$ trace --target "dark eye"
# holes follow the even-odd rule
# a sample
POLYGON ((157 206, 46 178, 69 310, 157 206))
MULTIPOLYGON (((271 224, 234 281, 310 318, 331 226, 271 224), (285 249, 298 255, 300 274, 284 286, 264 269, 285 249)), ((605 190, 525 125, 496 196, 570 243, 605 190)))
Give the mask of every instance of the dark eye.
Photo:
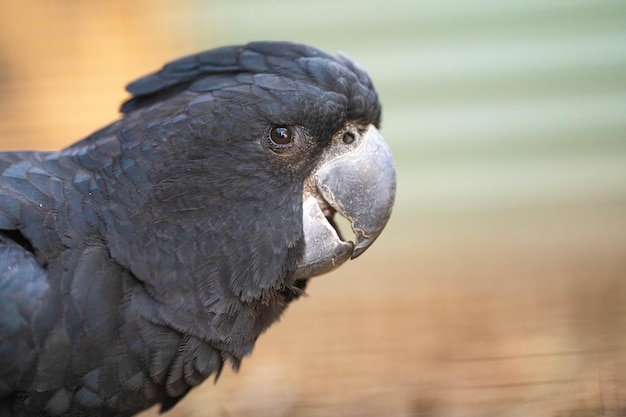
POLYGON ((290 128, 286 127, 273 127, 270 132, 270 139, 273 144, 281 146, 288 145, 292 142, 293 138, 293 134, 290 128))

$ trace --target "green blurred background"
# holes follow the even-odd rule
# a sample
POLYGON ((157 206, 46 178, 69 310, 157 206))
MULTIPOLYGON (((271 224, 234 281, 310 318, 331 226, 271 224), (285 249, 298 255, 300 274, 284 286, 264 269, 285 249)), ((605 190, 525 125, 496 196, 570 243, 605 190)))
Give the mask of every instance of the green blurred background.
MULTIPOLYGON (((366 255, 335 272, 313 281, 308 290, 310 296, 292 305, 283 320, 263 335, 238 375, 226 370, 216 385, 209 381, 193 392, 169 414, 175 417, 188 416, 618 416, 626 414, 626 5, 623 0, 408 1, 270 0, 94 1, 4 0, 0 28, 0 149, 60 149, 116 118, 125 83, 179 56, 222 45, 261 39, 283 39, 305 42, 329 51, 344 51, 368 70, 379 91, 384 110, 382 129, 397 162, 399 184, 395 213, 385 233, 366 255)), ((143 416, 156 416, 156 408, 143 416)))

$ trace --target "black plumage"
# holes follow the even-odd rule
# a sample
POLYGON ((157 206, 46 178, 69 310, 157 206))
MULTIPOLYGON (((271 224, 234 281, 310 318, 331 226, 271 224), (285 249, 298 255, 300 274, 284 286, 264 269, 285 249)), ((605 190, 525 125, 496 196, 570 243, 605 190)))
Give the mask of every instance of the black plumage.
MULTIPOLYGON (((308 271, 323 272, 335 267, 302 267, 314 245, 306 242, 306 214, 303 221, 303 200, 312 177, 347 131, 361 133, 380 122, 380 105, 369 77, 348 58, 336 58, 308 46, 283 42, 259 42, 241 46, 225 47, 182 58, 128 85, 132 97, 122 105, 122 118, 62 151, 0 153, 0 414, 18 416, 129 416, 159 401, 165 411, 210 375, 218 375, 225 362, 237 368, 242 357, 250 353, 257 338, 305 288, 308 271), (286 145, 272 140, 277 127, 290 134, 286 145)), ((396 181, 394 172, 391 195, 375 235, 380 232, 390 213, 396 181)), ((344 209, 317 196, 326 217, 344 209)))

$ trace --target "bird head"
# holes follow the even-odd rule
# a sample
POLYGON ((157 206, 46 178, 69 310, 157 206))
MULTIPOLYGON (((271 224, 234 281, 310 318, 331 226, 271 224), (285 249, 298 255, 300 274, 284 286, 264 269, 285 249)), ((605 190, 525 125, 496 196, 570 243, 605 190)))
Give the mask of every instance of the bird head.
MULTIPOLYGON (((344 56, 332 56, 312 47, 289 42, 256 42, 243 46, 229 46, 185 57, 165 65, 161 70, 130 83, 126 88, 133 96, 121 106, 125 121, 118 134, 127 145, 126 154, 151 153, 153 186, 135 217, 152 219, 141 227, 154 229, 148 235, 172 242, 165 245, 181 263, 173 271, 185 271, 202 276, 214 276, 240 298, 248 301, 262 298, 267 291, 330 271, 363 253, 381 233, 391 214, 396 188, 396 175, 390 151, 378 130, 381 116, 381 106, 370 78, 356 63, 344 56), (338 215, 345 217, 353 228, 353 240, 344 239, 333 218, 338 215)), ((162 241, 143 242, 139 251, 165 246, 162 241)))

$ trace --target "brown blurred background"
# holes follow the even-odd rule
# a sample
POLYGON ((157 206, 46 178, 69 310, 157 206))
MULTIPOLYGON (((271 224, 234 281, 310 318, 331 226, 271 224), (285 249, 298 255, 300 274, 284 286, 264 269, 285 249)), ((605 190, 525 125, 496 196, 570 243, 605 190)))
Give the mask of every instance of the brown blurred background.
MULTIPOLYGON (((396 210, 386 232, 366 255, 335 272, 314 280, 308 290, 310 296, 292 305, 283 320, 264 334, 238 374, 226 370, 215 385, 210 380, 194 391, 169 414, 173 417, 192 416, 535 416, 626 416, 626 4, 622 0, 514 1, 481 0, 463 5, 447 1, 320 0, 315 2, 283 0, 81 1, 3 0, 0 21, 0 149, 60 149, 117 118, 125 84, 176 57, 221 45, 261 39, 289 39, 309 43, 330 51, 343 50, 367 68, 379 89, 384 106, 383 132, 394 152, 400 177, 396 210)), ((158 415, 154 408, 141 416, 158 415)))

